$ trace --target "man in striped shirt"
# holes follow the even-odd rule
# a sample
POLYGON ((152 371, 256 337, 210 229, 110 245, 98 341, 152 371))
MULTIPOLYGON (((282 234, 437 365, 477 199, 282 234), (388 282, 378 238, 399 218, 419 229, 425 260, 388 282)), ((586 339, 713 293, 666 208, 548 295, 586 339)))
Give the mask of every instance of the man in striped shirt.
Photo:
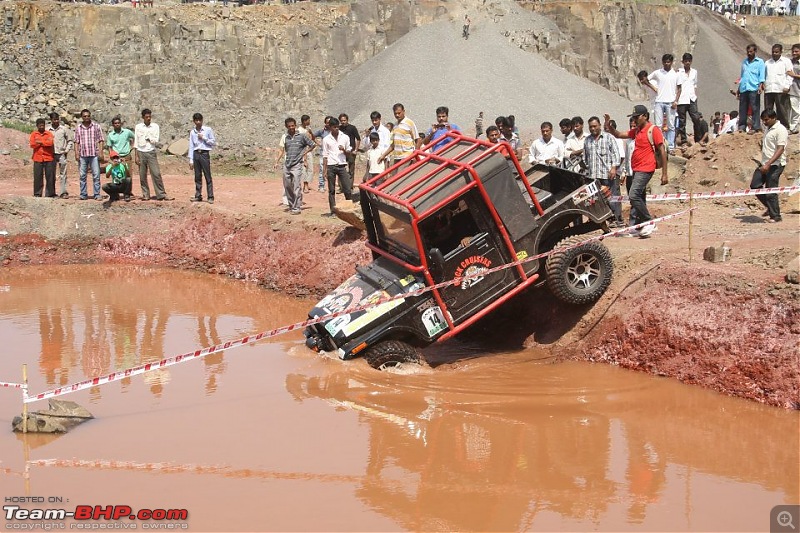
POLYGON ((391 155, 390 166, 411 155, 414 151, 421 143, 416 125, 410 118, 406 117, 404 106, 400 103, 396 103, 393 107, 393 112, 397 122, 391 132, 391 143, 378 162, 384 161, 391 155))
POLYGON ((81 112, 81 123, 76 127, 74 143, 77 147, 75 151, 76 160, 79 164, 80 199, 85 201, 88 197, 86 178, 88 168, 91 164, 93 178, 93 197, 97 200, 101 200, 100 189, 100 167, 99 154, 102 154, 105 140, 100 126, 91 119, 91 112, 84 108, 81 112))
MULTIPOLYGON (((616 171, 621 160, 617 145, 616 139, 602 130, 600 119, 596 116, 592 116, 588 121, 590 135, 584 139, 583 157, 589 176, 599 181, 601 185, 609 188, 613 196, 620 196, 620 190, 619 182, 616 171)), ((616 220, 611 227, 624 227, 620 202, 612 202, 611 207, 616 220)))

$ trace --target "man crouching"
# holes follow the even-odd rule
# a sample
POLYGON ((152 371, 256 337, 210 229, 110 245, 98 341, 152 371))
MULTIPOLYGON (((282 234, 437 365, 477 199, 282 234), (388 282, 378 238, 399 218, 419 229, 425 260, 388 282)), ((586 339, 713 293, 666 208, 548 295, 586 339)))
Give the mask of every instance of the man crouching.
POLYGON ((109 155, 111 162, 105 169, 106 176, 110 178, 111 181, 103 185, 102 189, 110 198, 102 205, 107 208, 114 202, 120 200, 119 193, 123 194, 124 201, 131 201, 132 183, 129 166, 125 163, 121 161, 120 156, 117 152, 112 150, 109 155))

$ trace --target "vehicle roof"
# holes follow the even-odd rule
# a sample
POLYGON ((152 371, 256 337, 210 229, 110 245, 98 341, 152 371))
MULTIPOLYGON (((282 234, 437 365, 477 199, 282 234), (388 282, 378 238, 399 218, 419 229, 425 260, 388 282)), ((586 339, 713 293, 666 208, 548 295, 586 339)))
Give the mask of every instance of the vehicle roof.
POLYGON ((418 150, 399 164, 399 168, 394 176, 388 176, 388 171, 360 186, 363 190, 374 193, 381 200, 400 205, 414 218, 423 218, 439 204, 458 195, 461 191, 475 186, 474 182, 484 180, 498 172, 507 171, 510 146, 506 143, 492 143, 467 137, 457 132, 448 132, 449 143, 433 153, 418 150))

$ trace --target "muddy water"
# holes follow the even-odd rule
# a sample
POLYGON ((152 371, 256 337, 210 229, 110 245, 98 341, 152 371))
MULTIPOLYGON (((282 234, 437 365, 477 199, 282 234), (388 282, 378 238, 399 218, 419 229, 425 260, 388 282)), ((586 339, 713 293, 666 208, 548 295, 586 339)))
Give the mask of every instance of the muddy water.
MULTIPOLYGON (((601 530, 766 530, 771 506, 798 501, 798 415, 608 366, 553 363, 537 352, 496 353, 404 375, 374 372, 361 361, 343 363, 309 353, 296 333, 65 397, 86 406, 98 418, 62 437, 11 434, 10 419, 21 412, 19 392, 0 388, 0 392, 0 495, 63 498, 63 503, 38 505, 47 508, 118 504, 142 508, 188 509, 190 531, 601 530)), ((300 320, 312 302, 286 299, 242 283, 191 273, 124 267, 49 267, 0 271, 0 381, 18 381, 22 362, 28 365, 32 393, 300 320)), ((488 348, 475 343, 440 347, 432 357, 451 360, 454 353, 478 354, 488 348)))

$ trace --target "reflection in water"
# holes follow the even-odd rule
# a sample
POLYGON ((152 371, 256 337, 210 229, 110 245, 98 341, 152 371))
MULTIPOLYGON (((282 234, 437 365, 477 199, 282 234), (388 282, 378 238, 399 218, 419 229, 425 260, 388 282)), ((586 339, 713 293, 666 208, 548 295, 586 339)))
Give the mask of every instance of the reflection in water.
MULTIPOLYGON (((320 398, 335 407, 354 410, 369 429, 369 454, 365 477, 355 493, 366 503, 410 530, 479 530, 508 531, 538 529, 560 523, 582 524, 581 529, 598 525, 615 513, 626 517, 622 524, 652 524, 654 512, 675 492, 686 490, 704 494, 705 488, 684 472, 696 468, 714 477, 762 485, 764 490, 781 490, 787 503, 797 497, 797 477, 785 471, 787 465, 796 465, 798 451, 784 446, 780 438, 766 443, 752 425, 787 431, 797 430, 793 414, 739 401, 737 413, 704 409, 693 397, 731 400, 677 385, 687 397, 680 397, 672 387, 668 394, 630 389, 629 373, 606 368, 617 377, 586 389, 580 387, 584 370, 595 374, 587 380, 596 381, 599 368, 585 365, 559 371, 574 378, 567 382, 553 376, 553 365, 511 365, 499 371, 484 360, 451 373, 429 372, 397 378, 366 370, 337 372, 319 377, 295 373, 286 377, 286 388, 295 399, 320 398), (557 522, 548 521, 553 512, 561 519, 557 522)), ((681 512, 689 523, 693 509, 688 504, 681 512)))
MULTIPOLYGON (((191 274, 134 267, 47 267, 47 276, 42 276, 39 268, 13 269, 6 271, 10 290, 0 293, 0 321, 15 322, 19 327, 12 332, 20 336, 32 326, 38 330, 40 379, 45 380, 41 387, 36 387, 36 377, 32 378, 31 390, 56 387, 162 359, 190 349, 205 347, 254 331, 263 321, 258 318, 261 311, 248 308, 241 308, 241 314, 251 325, 244 331, 240 326, 243 318, 226 316, 241 300, 241 292, 249 288, 238 283, 218 283, 213 294, 197 290, 191 274), (182 345, 170 344, 169 332, 188 328, 187 319, 196 324, 194 338, 181 334, 182 345), (219 328, 227 320, 225 335, 220 335, 219 328)), ((225 354, 221 352, 204 357, 205 390, 208 395, 214 393, 225 370, 225 354)), ((170 369, 160 369, 144 374, 143 380, 152 395, 159 398, 171 379, 170 369)), ((0 366, 5 375, 19 375, 18 368, 12 370, 11 361, 3 361, 0 366)), ((90 398, 95 402, 102 397, 101 386, 90 389, 90 398)), ((127 392, 134 377, 121 380, 121 389, 127 392)), ((296 310, 284 311, 296 320, 296 310)), ((198 276, 196 281, 201 285, 208 280, 198 276)), ((6 338, 15 345, 14 336, 6 338)), ((274 320, 269 320, 270 328, 275 326, 274 320)))

